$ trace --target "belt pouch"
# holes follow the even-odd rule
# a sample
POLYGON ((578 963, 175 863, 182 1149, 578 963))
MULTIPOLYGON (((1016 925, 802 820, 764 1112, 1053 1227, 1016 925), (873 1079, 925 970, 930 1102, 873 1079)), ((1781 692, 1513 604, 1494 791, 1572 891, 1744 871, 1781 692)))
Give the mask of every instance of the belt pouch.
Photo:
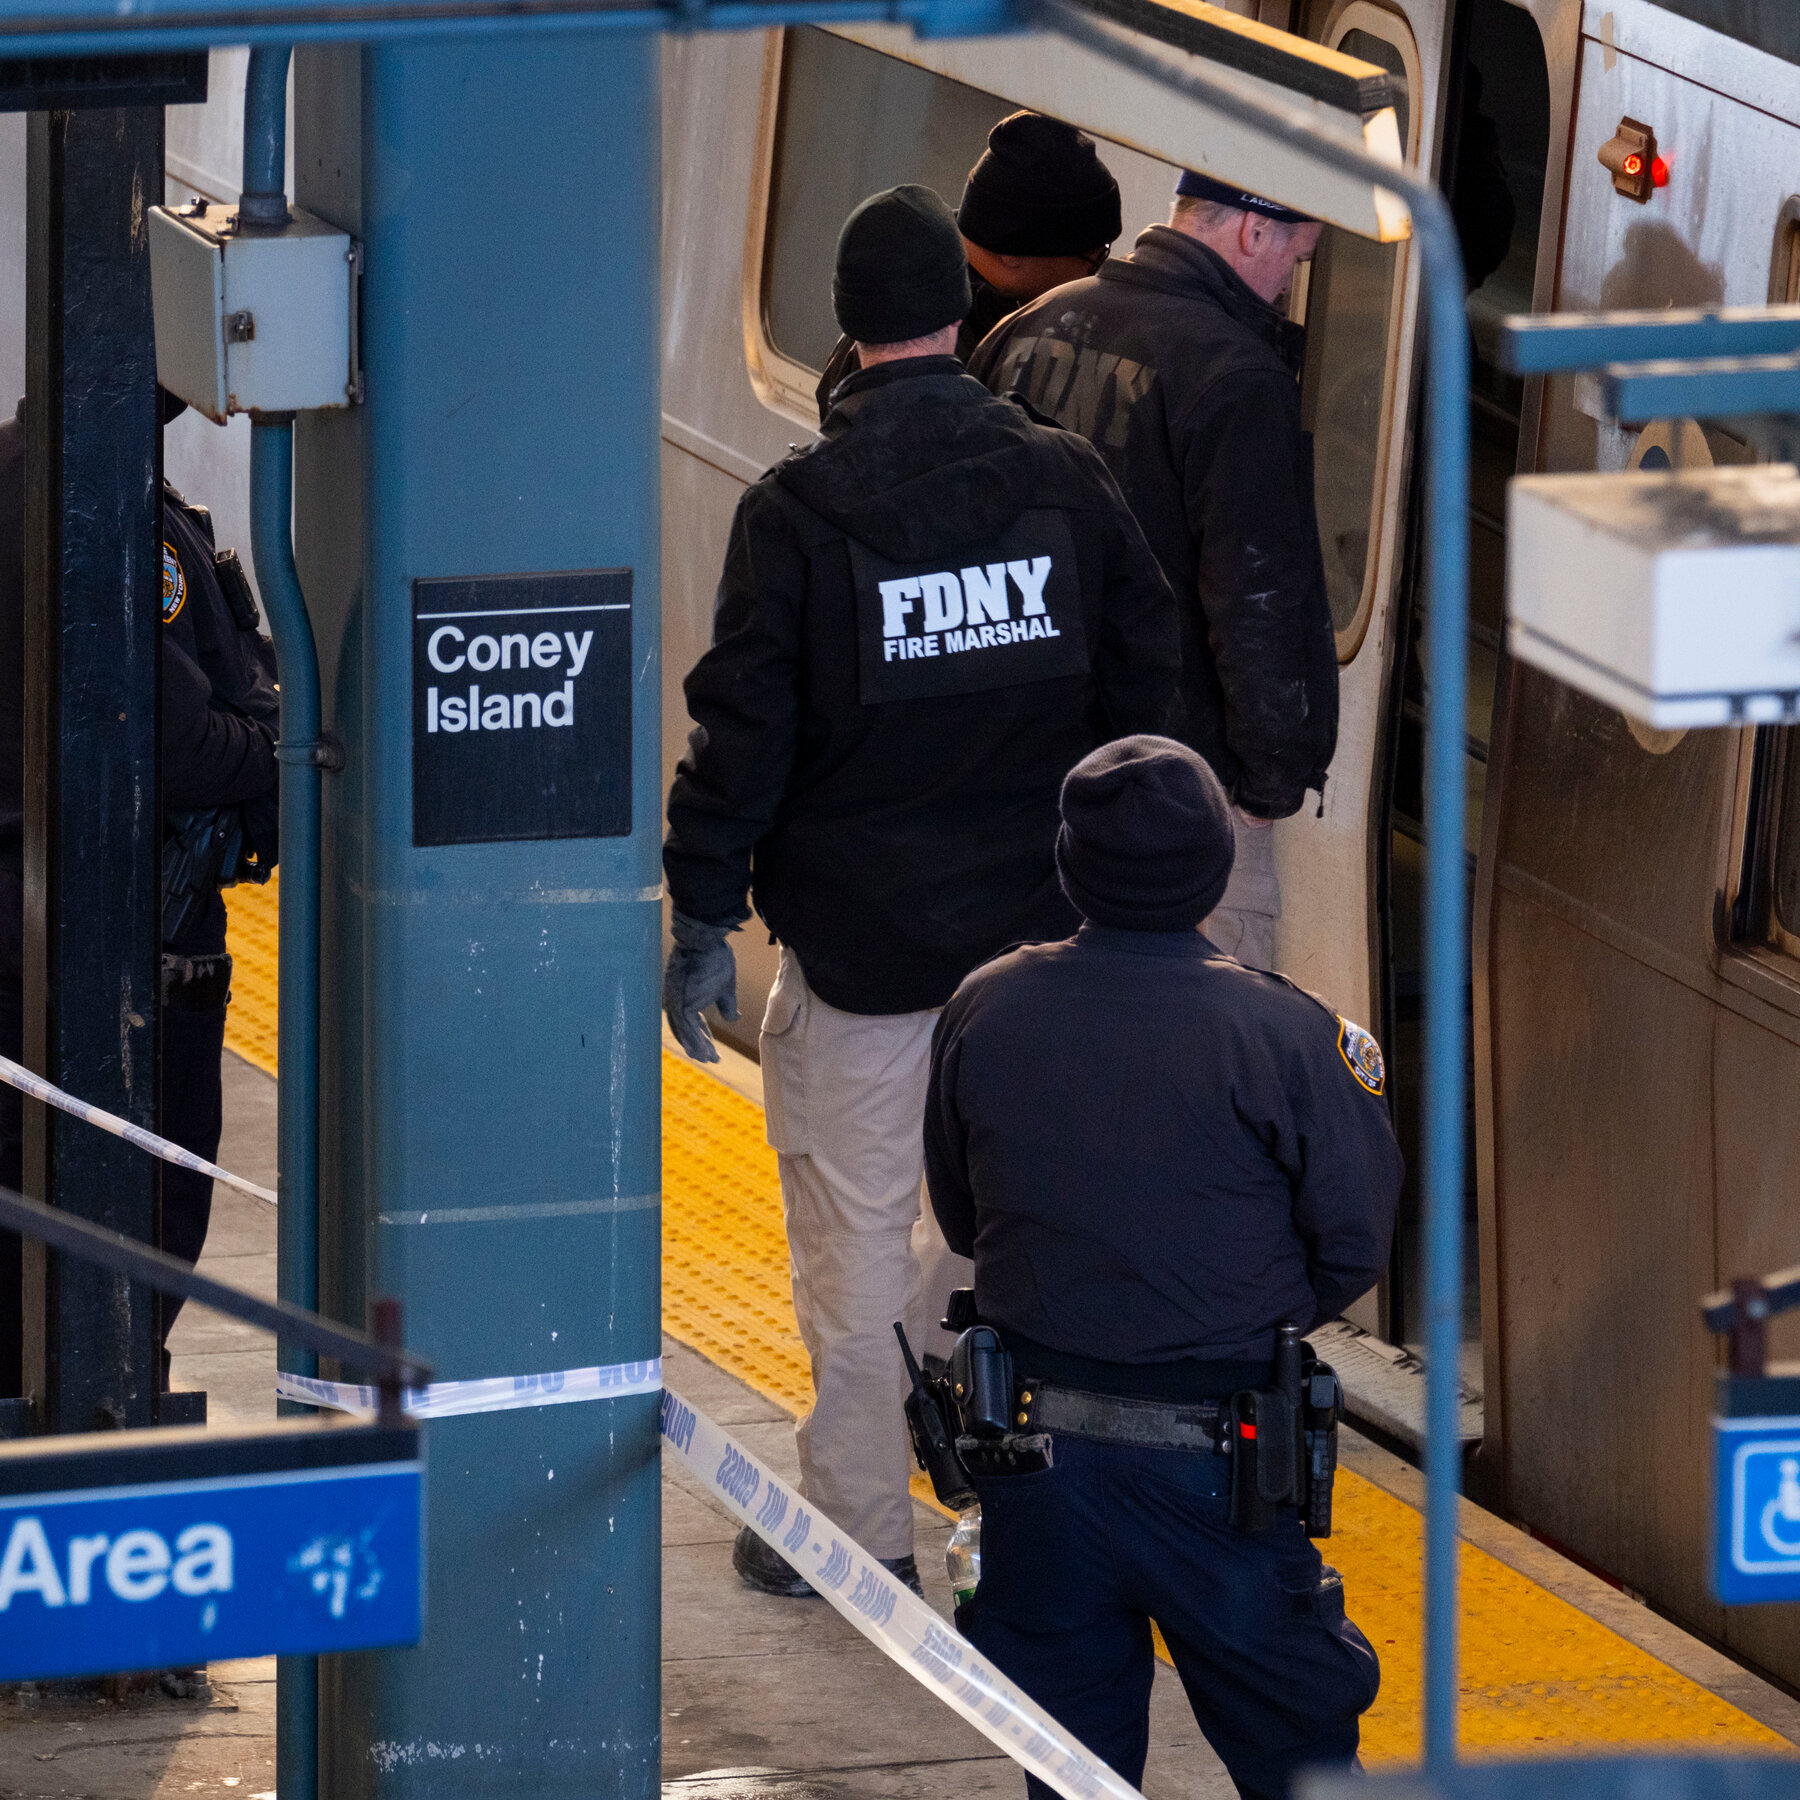
POLYGON ((1241 1390, 1228 1404, 1232 1453, 1230 1524, 1244 1532, 1261 1532, 1275 1525, 1278 1506, 1295 1500, 1298 1474, 1295 1451, 1296 1425, 1294 1408, 1286 1396, 1272 1389, 1241 1390))
POLYGON ((961 1333, 951 1353, 949 1376, 965 1436, 996 1439, 1009 1433, 1013 1426, 1013 1361, 992 1326, 975 1325, 961 1333))
POLYGON ((1338 1449, 1338 1424, 1343 1412, 1343 1391, 1334 1370, 1322 1363, 1316 1363, 1306 1378, 1304 1415, 1307 1474, 1304 1520, 1309 1538, 1325 1538, 1331 1534, 1333 1493, 1338 1449))

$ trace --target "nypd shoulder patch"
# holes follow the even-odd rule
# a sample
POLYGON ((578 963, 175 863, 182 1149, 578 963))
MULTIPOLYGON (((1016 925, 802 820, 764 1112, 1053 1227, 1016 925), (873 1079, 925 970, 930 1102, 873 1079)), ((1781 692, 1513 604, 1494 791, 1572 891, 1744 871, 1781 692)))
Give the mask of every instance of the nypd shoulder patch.
POLYGON ((1343 1060, 1358 1083, 1372 1095, 1381 1096, 1385 1087, 1385 1064, 1380 1046, 1372 1034, 1356 1023, 1337 1014, 1339 1028, 1337 1047, 1343 1060))
POLYGON ((163 559, 162 572, 162 617, 165 625, 173 622, 183 609, 187 596, 187 584, 184 570, 174 547, 165 540, 162 546, 163 559))

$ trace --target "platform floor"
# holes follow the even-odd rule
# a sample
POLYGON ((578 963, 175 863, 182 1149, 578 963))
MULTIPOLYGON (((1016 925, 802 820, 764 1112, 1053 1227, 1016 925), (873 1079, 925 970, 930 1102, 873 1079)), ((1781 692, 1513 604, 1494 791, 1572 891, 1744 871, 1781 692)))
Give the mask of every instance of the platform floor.
MULTIPOLYGON (((674 1469, 664 1480, 664 1791, 701 1800, 832 1800, 945 1792, 1023 1796, 1017 1771, 818 1601, 780 1602, 744 1590, 728 1566, 733 1522, 674 1469)), ((1730 1753, 1800 1747, 1800 1704, 1500 1520, 1464 1504, 1462 1739, 1471 1755, 1694 1749, 1730 1753)), ((806 1360, 794 1327, 773 1155, 764 1141, 755 1065, 729 1058, 721 1078, 664 1054, 664 1315, 668 1381, 791 1479, 795 1472, 791 1417, 811 1399, 806 1360)), ((212 1701, 0 1705, 0 1800, 165 1800, 192 1793, 270 1800, 273 1794, 273 1667, 269 1660, 216 1666, 212 1701)), ((1365 1722, 1365 1755, 1372 1764, 1411 1761, 1419 1746, 1419 1474, 1346 1432, 1336 1534, 1326 1554, 1344 1572, 1350 1608, 1384 1659, 1383 1693, 1365 1722)), ((253 891, 231 909, 238 970, 227 1063, 224 1165, 272 1185, 274 1155, 273 891, 253 891)), ((272 1417, 273 1343, 260 1333, 191 1308, 173 1336, 175 1385, 207 1388, 211 1422, 222 1427, 272 1417)), ((1171 1671, 1159 1667, 1145 1790, 1151 1800, 1227 1800, 1232 1788, 1197 1732, 1171 1671)), ((267 1293, 274 1288, 274 1213, 260 1202, 219 1190, 204 1267, 267 1293)), ((930 1599, 947 1615, 942 1516, 919 1504, 919 1559, 930 1599)))

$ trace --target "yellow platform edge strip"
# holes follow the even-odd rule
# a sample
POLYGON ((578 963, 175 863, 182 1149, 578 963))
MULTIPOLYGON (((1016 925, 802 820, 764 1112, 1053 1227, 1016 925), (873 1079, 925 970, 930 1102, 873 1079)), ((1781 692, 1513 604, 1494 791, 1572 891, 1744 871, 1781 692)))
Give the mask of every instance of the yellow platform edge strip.
POLYGON ((243 883, 223 890, 228 918, 228 946, 233 958, 230 1005, 227 1014, 225 1046, 271 1076, 277 1073, 277 925, 280 879, 278 870, 263 887, 243 883))
MULTIPOLYGON (((1787 1740, 1490 1555, 1465 1541, 1461 1558, 1462 1647, 1460 1737, 1470 1756, 1612 1753, 1631 1747, 1725 1753, 1790 1750, 1787 1740)), ((662 1132, 664 1219, 663 1317, 666 1331, 792 1414, 803 1412, 812 1399, 810 1367, 795 1324, 776 1164, 759 1106, 685 1060, 664 1051, 662 1132)), ((1381 1695, 1363 1721, 1363 1755, 1370 1764, 1416 1762, 1421 1749, 1421 1514, 1352 1470, 1339 1472, 1334 1533, 1322 1548, 1344 1577, 1350 1613, 1371 1640, 1383 1663, 1381 1695)), ((226 1042, 232 1050, 272 1074, 276 1063, 276 881, 264 888, 240 887, 227 891, 234 973, 226 1042)))
MULTIPOLYGON (((1785 1739, 1479 1548, 1463 1543, 1461 1563, 1462 1645, 1460 1737, 1470 1756, 1614 1753, 1627 1746, 1725 1753, 1791 1749, 1785 1739)), ((794 1321, 775 1155, 767 1144, 760 1107, 683 1059, 664 1051, 664 1324, 668 1332, 796 1415, 812 1401, 808 1364, 794 1321)), ((1421 1752, 1422 1517, 1416 1509, 1348 1469, 1339 1473, 1333 1535, 1321 1548, 1344 1576, 1349 1610, 1382 1658, 1382 1692, 1363 1722, 1363 1756, 1370 1764, 1414 1762, 1421 1752)))

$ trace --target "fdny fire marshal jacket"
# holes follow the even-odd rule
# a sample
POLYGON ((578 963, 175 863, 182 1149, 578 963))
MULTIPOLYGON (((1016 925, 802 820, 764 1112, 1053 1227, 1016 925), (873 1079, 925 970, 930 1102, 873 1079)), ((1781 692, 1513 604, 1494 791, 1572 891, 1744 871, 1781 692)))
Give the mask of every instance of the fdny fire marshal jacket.
POLYGON ((694 730, 671 791, 664 865, 675 908, 706 923, 741 920, 747 890, 774 935, 794 951, 813 990, 838 1010, 881 1015, 941 1006, 968 970, 1012 942, 1066 935, 1076 920, 1058 888, 1052 860, 1061 779, 1085 753, 1114 736, 1161 728, 1173 697, 1179 649, 1173 596, 1103 464, 1081 438, 1035 422, 1015 403, 993 399, 948 356, 883 364, 847 378, 820 441, 788 458, 746 492, 735 516, 716 606, 713 645, 686 678, 694 730))
POLYGON ((1267 1361, 1279 1323, 1314 1327, 1370 1289, 1386 1262, 1403 1166, 1388 1117, 1382 1056, 1373 1037, 1279 977, 1243 968, 1198 933, 1120 930, 1084 923, 1071 941, 1021 948, 978 969, 959 988, 936 1025, 924 1132, 929 1197, 951 1250, 974 1257, 978 1311, 1005 1336, 1083 1359, 1134 1365, 1267 1361))
POLYGON ((1297 381, 1303 334, 1254 294, 1211 250, 1166 226, 1142 232, 1129 257, 1108 262, 1097 276, 1055 289, 1002 322, 974 353, 969 370, 999 395, 1013 390, 1098 446, 1169 578, 1182 615, 1182 711, 1173 732, 1206 758, 1239 807, 1259 817, 1280 818, 1299 810, 1307 788, 1322 788, 1335 745, 1338 712, 1336 655, 1314 510, 1311 436, 1301 430, 1297 381))

